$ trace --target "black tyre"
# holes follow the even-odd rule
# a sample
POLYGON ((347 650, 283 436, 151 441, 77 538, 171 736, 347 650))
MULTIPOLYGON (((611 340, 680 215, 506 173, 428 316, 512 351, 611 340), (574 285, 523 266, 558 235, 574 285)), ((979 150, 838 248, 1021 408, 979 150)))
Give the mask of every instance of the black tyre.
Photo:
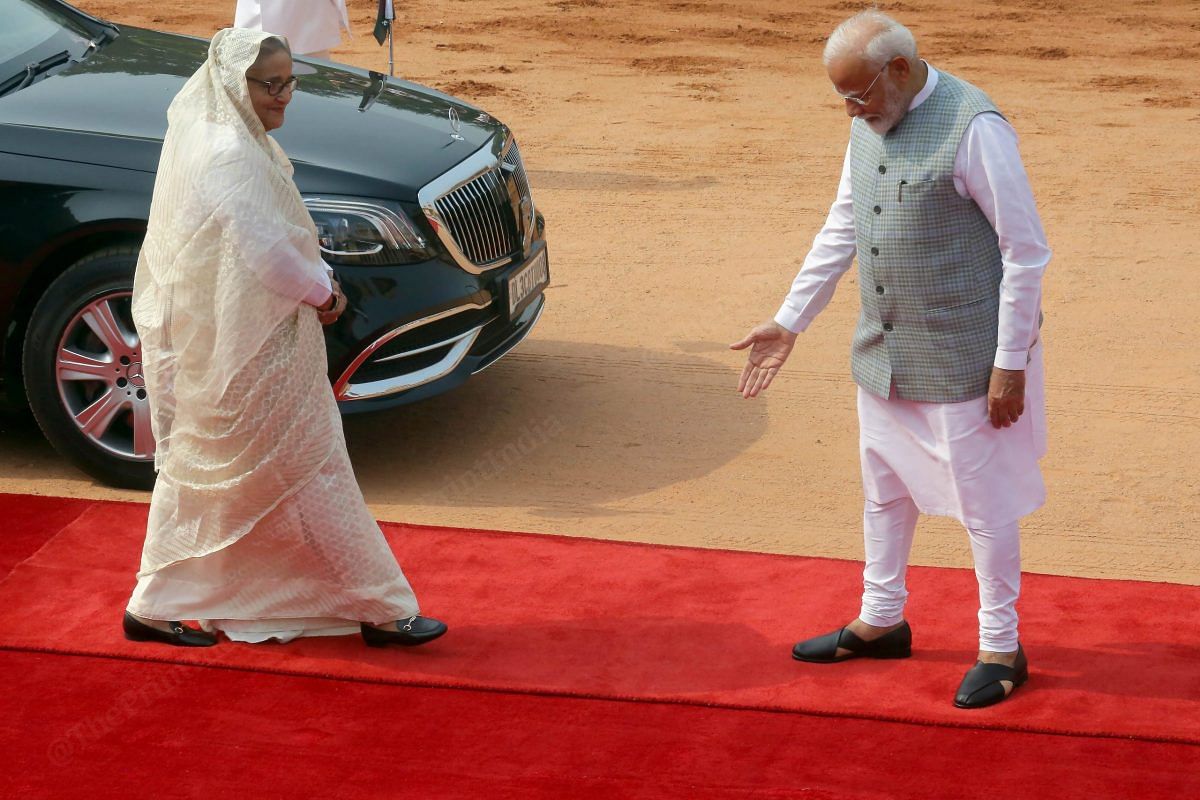
POLYGON ((52 283, 34 309, 23 347, 23 373, 29 404, 39 425, 55 449, 81 469, 106 484, 124 488, 149 489, 153 484, 154 443, 150 422, 150 411, 141 371, 141 348, 131 317, 132 281, 138 253, 137 247, 113 247, 96 252, 75 263, 52 283))

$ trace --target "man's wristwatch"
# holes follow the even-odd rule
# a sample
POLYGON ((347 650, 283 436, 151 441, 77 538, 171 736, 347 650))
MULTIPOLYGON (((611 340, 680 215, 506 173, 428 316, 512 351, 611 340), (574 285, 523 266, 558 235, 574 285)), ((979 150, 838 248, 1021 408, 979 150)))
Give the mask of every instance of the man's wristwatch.
POLYGON ((336 292, 331 291, 331 296, 326 305, 317 308, 320 313, 328 313, 335 309, 337 304, 337 296, 336 292))

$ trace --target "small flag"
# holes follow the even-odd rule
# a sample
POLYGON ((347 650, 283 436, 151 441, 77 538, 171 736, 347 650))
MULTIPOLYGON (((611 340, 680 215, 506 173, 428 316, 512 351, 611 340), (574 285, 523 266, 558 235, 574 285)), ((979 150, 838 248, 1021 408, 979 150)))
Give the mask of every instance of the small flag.
POLYGON ((379 0, 377 10, 377 17, 373 32, 374 37, 381 46, 386 39, 392 23, 395 17, 393 4, 392 0, 379 0))

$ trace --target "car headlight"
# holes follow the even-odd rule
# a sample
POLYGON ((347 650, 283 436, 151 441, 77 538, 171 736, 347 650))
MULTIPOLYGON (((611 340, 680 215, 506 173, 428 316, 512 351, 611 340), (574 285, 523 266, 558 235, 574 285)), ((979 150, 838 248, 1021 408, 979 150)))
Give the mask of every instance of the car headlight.
POLYGON ((353 200, 338 198, 313 196, 303 198, 317 229, 319 246, 324 259, 331 264, 350 265, 389 265, 413 263, 434 257, 427 241, 417 230, 402 209, 377 201, 353 200))

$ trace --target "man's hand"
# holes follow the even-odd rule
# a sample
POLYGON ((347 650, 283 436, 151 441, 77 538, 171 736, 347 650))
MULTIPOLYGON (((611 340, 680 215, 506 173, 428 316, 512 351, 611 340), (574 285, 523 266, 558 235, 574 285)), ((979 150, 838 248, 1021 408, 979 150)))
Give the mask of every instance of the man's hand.
POLYGON ((771 320, 754 327, 745 338, 729 346, 733 350, 741 350, 751 347, 747 362, 739 378, 738 391, 746 398, 753 398, 767 388, 792 351, 797 335, 771 320))
POLYGON ((345 310, 347 306, 347 299, 343 293, 337 280, 331 277, 331 282, 332 294, 330 304, 322 308, 318 308, 318 319, 323 326, 327 326, 337 321, 345 310))
POLYGON ((1009 370, 993 367, 987 396, 988 414, 991 422, 995 428, 1008 427, 1017 421, 1024 410, 1025 382, 1025 372, 1021 370, 1009 370))

